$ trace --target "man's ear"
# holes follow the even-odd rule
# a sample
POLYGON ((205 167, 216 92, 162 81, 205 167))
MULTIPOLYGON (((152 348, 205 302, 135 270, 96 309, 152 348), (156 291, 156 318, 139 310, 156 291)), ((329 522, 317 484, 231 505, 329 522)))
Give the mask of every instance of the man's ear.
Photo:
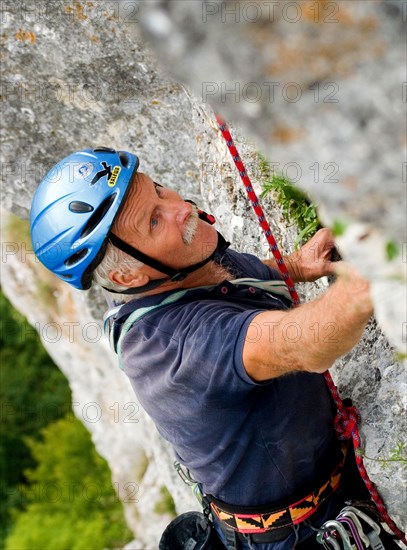
POLYGON ((118 269, 116 270, 111 270, 108 275, 109 278, 112 282, 121 286, 125 286, 129 288, 136 287, 140 287, 146 285, 150 280, 149 276, 139 270, 130 270, 124 273, 118 269))

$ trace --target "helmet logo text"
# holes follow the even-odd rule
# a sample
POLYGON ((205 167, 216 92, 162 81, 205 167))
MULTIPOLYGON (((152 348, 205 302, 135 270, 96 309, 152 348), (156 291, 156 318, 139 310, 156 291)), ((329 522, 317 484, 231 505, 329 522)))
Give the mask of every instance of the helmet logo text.
POLYGON ((111 187, 113 187, 116 183, 121 170, 121 167, 119 166, 115 166, 113 169, 111 176, 108 179, 108 185, 111 187))

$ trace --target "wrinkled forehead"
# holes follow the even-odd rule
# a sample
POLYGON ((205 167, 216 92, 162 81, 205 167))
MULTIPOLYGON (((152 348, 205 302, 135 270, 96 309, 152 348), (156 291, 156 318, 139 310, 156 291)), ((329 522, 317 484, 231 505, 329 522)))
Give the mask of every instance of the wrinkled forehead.
POLYGON ((138 202, 142 202, 142 199, 147 199, 154 185, 152 178, 146 174, 142 173, 135 173, 133 176, 129 186, 129 190, 124 201, 126 205, 132 198, 137 197, 138 202))
POLYGON ((143 173, 135 173, 133 176, 120 209, 113 224, 113 230, 119 229, 128 218, 130 216, 135 217, 146 208, 152 188, 154 184, 153 180, 147 175, 143 173))

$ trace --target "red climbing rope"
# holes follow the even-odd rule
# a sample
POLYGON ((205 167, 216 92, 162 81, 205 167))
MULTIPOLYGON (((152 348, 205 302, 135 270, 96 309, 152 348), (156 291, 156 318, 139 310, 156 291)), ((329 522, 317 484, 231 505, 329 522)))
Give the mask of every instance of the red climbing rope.
MULTIPOLYGON (((358 430, 359 414, 355 406, 346 407, 343 403, 329 372, 325 371, 324 376, 337 408, 337 412, 334 422, 335 430, 339 439, 344 440, 352 438, 358 470, 383 520, 400 540, 407 544, 407 540, 403 533, 396 525, 387 512, 384 504, 374 485, 369 478, 363 462, 361 453, 360 438, 358 430)), ((222 116, 216 115, 217 122, 245 187, 259 222, 264 232, 278 267, 288 287, 291 296, 295 305, 300 303, 299 297, 277 245, 258 199, 229 130, 222 116)))

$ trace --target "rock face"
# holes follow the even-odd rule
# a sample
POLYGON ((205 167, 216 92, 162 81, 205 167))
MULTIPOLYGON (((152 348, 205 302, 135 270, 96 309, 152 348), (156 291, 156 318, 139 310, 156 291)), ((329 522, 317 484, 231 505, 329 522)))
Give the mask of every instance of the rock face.
MULTIPOLYGON (((141 12, 143 27, 166 67, 171 67, 172 74, 189 86, 205 105, 209 104, 243 128, 272 163, 276 171, 288 177, 321 203, 323 220, 327 223, 341 222, 346 228, 342 245, 347 258, 374 282, 375 293, 395 296, 395 302, 401 303, 405 295, 405 245, 407 233, 405 219, 407 170, 405 141, 406 93, 406 5, 398 2, 245 2, 171 2, 151 1, 141 12), (390 263, 385 258, 391 242, 398 251, 397 259, 390 263), (393 284, 391 293, 386 282, 390 278, 393 284), (401 279, 399 286, 394 283, 395 277, 401 279)), ((377 315, 385 323, 402 325, 406 318, 405 309, 394 307, 393 301, 378 300, 377 315)), ((388 338, 404 353, 405 345, 401 331, 388 330, 388 338)))
MULTIPOLYGON (((43 273, 27 250, 24 237, 7 227, 8 211, 27 219, 32 194, 43 174, 58 159, 79 148, 105 144, 139 153, 142 170, 213 211, 224 234, 238 250, 265 256, 269 255, 216 125, 211 104, 234 123, 233 133, 256 189, 260 189, 259 150, 274 164, 275 171, 291 178, 320 202, 322 221, 346 228, 339 240, 342 254, 372 281, 377 321, 370 324, 361 343, 335 366, 335 375, 342 393, 353 398, 361 413, 366 465, 396 522, 405 529, 405 473, 400 462, 383 463, 402 440, 406 430, 406 370, 395 358, 395 350, 405 354, 406 331, 405 294, 405 189, 406 175, 404 123, 406 107, 405 74, 405 3, 391 2, 116 2, 2 2, 3 83, 2 166, 2 285, 5 292, 41 334, 48 351, 66 375, 73 391, 74 412, 85 422, 100 453, 109 461, 116 488, 125 503, 126 517, 137 538, 130 548, 154 548, 168 518, 153 512, 162 485, 168 486, 180 512, 199 507, 172 470, 170 452, 136 402, 127 380, 117 368, 115 357, 102 337, 100 320, 104 301, 97 289, 81 294, 43 273)), ((265 204, 273 232, 285 251, 289 251, 296 229, 283 221, 280 208, 269 198, 265 204)), ((326 280, 316 285, 302 285, 301 295, 308 300, 326 287, 326 280)))

